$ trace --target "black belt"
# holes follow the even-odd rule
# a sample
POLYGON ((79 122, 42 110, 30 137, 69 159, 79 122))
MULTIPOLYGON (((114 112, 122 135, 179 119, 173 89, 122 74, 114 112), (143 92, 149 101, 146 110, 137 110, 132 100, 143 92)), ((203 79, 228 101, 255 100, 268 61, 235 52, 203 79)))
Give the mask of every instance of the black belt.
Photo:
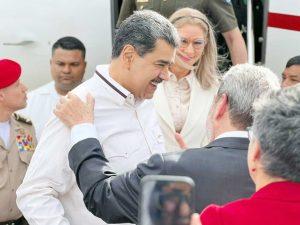
POLYGON ((22 217, 16 220, 12 220, 3 222, 0 222, 0 225, 23 225, 27 224, 27 223, 24 217, 22 215, 22 217))

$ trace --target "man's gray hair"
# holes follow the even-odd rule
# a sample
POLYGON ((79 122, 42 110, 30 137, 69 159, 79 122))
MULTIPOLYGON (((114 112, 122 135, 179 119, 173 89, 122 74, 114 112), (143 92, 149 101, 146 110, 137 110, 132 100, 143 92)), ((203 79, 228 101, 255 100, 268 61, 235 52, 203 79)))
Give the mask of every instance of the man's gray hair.
POLYGON ((128 44, 133 46, 136 50, 139 56, 143 56, 147 53, 153 51, 158 40, 163 40, 167 42, 170 46, 174 47, 178 47, 179 41, 179 37, 177 33, 176 28, 170 23, 168 19, 157 13, 153 11, 149 10, 144 10, 140 11, 135 11, 132 15, 122 22, 115 36, 112 52, 112 58, 117 58, 123 50, 124 46, 128 44))
POLYGON ((230 69, 224 76, 221 82, 217 95, 219 98, 222 94, 226 94, 228 98, 229 108, 229 115, 233 126, 243 130, 247 127, 251 126, 253 121, 252 113, 253 111, 253 104, 255 100, 263 94, 269 91, 274 90, 278 90, 280 87, 279 79, 277 77, 272 71, 267 68, 261 66, 257 66, 248 64, 242 64, 231 67, 230 69))
POLYGON ((254 105, 254 113, 253 132, 255 137, 260 143, 262 155, 262 165, 266 173, 275 177, 280 177, 291 181, 300 182, 300 85, 298 85, 278 91, 256 101, 254 105))

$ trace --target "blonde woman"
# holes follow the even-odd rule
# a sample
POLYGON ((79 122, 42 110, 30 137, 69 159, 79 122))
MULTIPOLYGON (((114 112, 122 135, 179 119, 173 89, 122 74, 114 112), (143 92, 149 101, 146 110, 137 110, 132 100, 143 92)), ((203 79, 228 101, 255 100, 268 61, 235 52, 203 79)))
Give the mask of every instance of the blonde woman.
POLYGON ((161 128, 163 132, 167 151, 173 151, 181 149, 175 139, 175 134, 178 133, 182 136, 189 148, 197 148, 207 144, 206 129, 206 119, 218 85, 217 76, 217 49, 212 26, 206 16, 197 10, 189 8, 182 8, 171 15, 170 20, 176 28, 181 38, 181 43, 176 53, 176 58, 175 62, 170 68, 170 77, 169 81, 165 81, 158 87, 154 97, 155 106, 157 111, 161 128))

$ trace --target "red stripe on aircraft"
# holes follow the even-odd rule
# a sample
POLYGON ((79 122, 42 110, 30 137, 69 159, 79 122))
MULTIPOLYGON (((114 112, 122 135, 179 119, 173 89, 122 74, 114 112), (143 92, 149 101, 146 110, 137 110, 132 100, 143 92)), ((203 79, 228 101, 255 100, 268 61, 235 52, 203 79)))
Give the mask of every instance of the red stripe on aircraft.
POLYGON ((291 15, 275 13, 269 13, 268 16, 268 25, 269 27, 273 27, 283 29, 298 31, 300 31, 300 16, 291 15))

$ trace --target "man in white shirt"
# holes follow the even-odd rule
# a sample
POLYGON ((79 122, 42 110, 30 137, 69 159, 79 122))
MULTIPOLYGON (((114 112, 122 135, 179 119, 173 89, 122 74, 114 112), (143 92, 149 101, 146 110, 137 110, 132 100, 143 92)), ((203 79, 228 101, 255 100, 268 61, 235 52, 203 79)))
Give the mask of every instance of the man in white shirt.
POLYGON ((19 112, 21 114, 31 119, 35 128, 37 139, 39 140, 43 129, 46 123, 52 114, 52 112, 60 97, 65 95, 74 88, 80 84, 84 75, 86 66, 85 57, 86 51, 85 47, 81 41, 74 37, 67 36, 59 39, 52 45, 52 57, 50 61, 51 74, 53 79, 53 81, 42 86, 28 93, 27 107, 19 112))
POLYGON ((84 200, 87 207, 93 214, 108 222, 114 223, 137 222, 138 216, 138 198, 140 191, 140 182, 143 177, 149 175, 165 175, 188 176, 195 181, 195 206, 196 212, 201 212, 208 204, 224 204, 237 199, 248 197, 254 192, 254 186, 249 174, 247 164, 247 151, 249 143, 248 135, 246 128, 252 125, 253 102, 262 95, 272 91, 280 89, 278 78, 269 69, 247 64, 232 66, 221 82, 220 87, 214 99, 208 118, 211 141, 207 146, 173 153, 152 155, 147 162, 140 163, 135 169, 124 174, 115 173, 105 155, 105 151, 95 137, 92 129, 85 131, 86 123, 93 122, 93 114, 87 112, 92 111, 92 104, 86 105, 75 96, 70 94, 67 100, 58 106, 55 112, 71 129, 71 135, 73 146, 69 153, 69 165, 76 175, 76 180, 84 196, 84 200), (76 113, 72 109, 74 105, 78 106, 76 113), (84 134, 77 133, 80 129, 84 134), (107 207, 100 207, 103 203, 107 207))
MULTIPOLYGON (((94 112, 97 137, 101 142, 106 155, 115 170, 121 173, 133 168, 140 162, 148 158, 154 153, 164 152, 164 146, 160 129, 156 118, 153 104, 151 100, 146 100, 152 98, 157 85, 162 81, 168 79, 168 67, 174 61, 175 49, 178 45, 178 37, 175 29, 169 21, 157 13, 150 11, 141 11, 135 13, 124 22, 116 34, 112 52, 112 60, 109 66, 98 66, 93 77, 71 91, 84 100, 88 92, 95 98, 95 107, 94 112)), ((30 224, 35 225, 80 225, 99 224, 101 220, 93 216, 84 206, 83 197, 76 183, 74 175, 68 165, 68 153, 71 146, 69 129, 53 116, 46 126, 24 180, 17 192, 17 204, 30 224)), ((78 132, 82 135, 85 134, 79 130, 78 132)), ((76 107, 72 109, 76 111, 76 107)))

